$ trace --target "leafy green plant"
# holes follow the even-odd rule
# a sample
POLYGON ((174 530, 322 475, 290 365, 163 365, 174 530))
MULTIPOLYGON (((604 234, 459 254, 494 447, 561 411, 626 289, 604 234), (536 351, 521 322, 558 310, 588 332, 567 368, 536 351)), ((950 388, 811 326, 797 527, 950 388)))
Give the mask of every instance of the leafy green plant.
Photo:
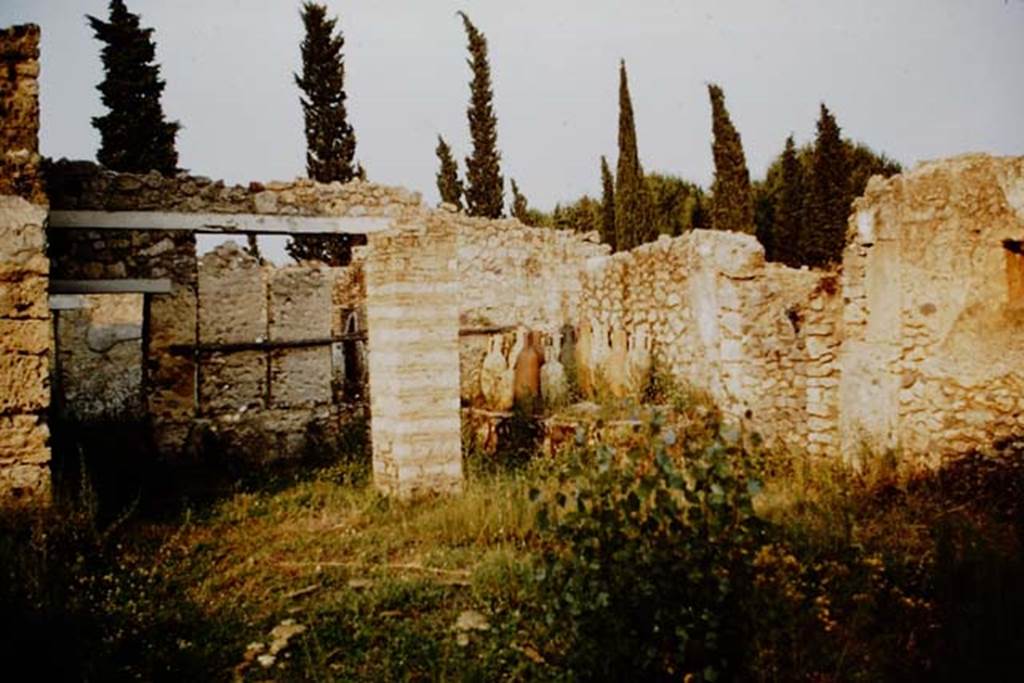
POLYGON ((695 680, 715 681, 736 671, 744 627, 742 606, 752 583, 752 563, 765 529, 753 512, 752 497, 761 485, 749 467, 736 430, 721 428, 705 439, 684 438, 656 416, 633 445, 616 450, 604 444, 590 445, 582 432, 557 487, 547 492, 533 491, 533 495, 544 499, 537 522, 548 542, 537 570, 550 657, 586 680, 675 679, 691 674, 695 680))

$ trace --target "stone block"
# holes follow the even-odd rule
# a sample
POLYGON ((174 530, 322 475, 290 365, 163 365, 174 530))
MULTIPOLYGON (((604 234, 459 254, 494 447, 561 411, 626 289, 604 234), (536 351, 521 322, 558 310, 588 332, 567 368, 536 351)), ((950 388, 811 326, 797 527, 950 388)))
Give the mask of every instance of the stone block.
POLYGON ((16 461, 22 463, 40 464, 50 462, 50 451, 48 446, 49 430, 44 420, 38 415, 10 415, 0 417, 0 463, 7 461, 16 461))
POLYGON ((25 413, 45 410, 49 405, 50 398, 49 387, 49 369, 47 355, 23 355, 6 353, 0 355, 0 414, 25 413))

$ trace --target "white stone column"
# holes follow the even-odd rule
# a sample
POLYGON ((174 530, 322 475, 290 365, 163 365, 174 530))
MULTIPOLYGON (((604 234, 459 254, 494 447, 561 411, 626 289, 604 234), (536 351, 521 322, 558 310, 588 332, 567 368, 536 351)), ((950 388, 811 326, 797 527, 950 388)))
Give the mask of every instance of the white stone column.
POLYGON ((417 217, 415 224, 399 226, 389 232, 370 234, 365 270, 366 276, 369 383, 374 483, 385 494, 405 498, 432 493, 458 492, 462 483, 459 354, 458 270, 455 227, 446 215, 434 212, 417 217))

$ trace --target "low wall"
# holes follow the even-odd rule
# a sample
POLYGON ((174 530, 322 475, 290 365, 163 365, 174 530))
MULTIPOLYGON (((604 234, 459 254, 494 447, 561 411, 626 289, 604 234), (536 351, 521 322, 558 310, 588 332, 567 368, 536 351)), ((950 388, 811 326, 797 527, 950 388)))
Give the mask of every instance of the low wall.
MULTIPOLYGON (((769 439, 822 451, 836 443, 834 387, 838 386, 834 361, 839 338, 835 325, 841 301, 833 274, 792 269, 765 263, 763 249, 752 236, 734 233, 696 230, 676 238, 667 238, 609 257, 591 261, 584 273, 580 325, 587 328, 588 352, 582 353, 579 371, 590 378, 591 386, 614 381, 614 376, 628 374, 620 365, 649 342, 655 371, 667 372, 677 381, 707 390, 729 417, 751 421, 769 439), (626 348, 616 355, 616 336, 626 348)), ((635 397, 643 387, 639 378, 628 388, 635 397)))

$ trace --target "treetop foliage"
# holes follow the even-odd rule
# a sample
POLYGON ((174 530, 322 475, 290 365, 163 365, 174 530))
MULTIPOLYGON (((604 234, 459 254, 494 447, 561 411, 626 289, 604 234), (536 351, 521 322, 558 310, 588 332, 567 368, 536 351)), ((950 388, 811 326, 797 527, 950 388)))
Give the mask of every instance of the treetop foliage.
POLYGON ((466 158, 466 185, 465 194, 467 211, 470 215, 497 218, 503 216, 504 200, 504 180, 500 171, 500 154, 497 148, 497 121, 493 106, 493 95, 486 37, 476 27, 465 13, 459 11, 467 35, 469 55, 468 63, 472 71, 472 79, 470 83, 470 102, 467 113, 473 148, 472 155, 466 158))
POLYGON ((345 102, 347 97, 344 86, 345 70, 343 54, 344 38, 340 30, 336 30, 337 18, 327 18, 326 6, 305 1, 300 12, 306 33, 300 47, 302 59, 302 73, 294 75, 295 82, 302 92, 300 100, 304 116, 304 124, 307 147, 307 173, 310 178, 322 182, 347 182, 361 175, 361 169, 354 161, 357 137, 348 121, 345 102))
POLYGON ((750 181, 740 136, 733 125, 725 105, 724 94, 719 86, 712 83, 707 85, 712 107, 713 152, 715 171, 713 186, 712 223, 713 229, 743 232, 751 232, 754 228, 754 213, 750 181))
POLYGON ((92 119, 92 125, 99 131, 101 140, 97 158, 101 164, 114 171, 144 173, 154 169, 167 176, 177 172, 178 158, 175 143, 180 123, 166 121, 161 103, 165 83, 160 77, 160 67, 155 62, 155 47, 152 28, 141 28, 139 15, 129 12, 123 0, 110 0, 108 21, 87 15, 87 19, 97 39, 105 44, 100 52, 105 74, 104 81, 97 86, 103 103, 109 110, 107 114, 92 119))

